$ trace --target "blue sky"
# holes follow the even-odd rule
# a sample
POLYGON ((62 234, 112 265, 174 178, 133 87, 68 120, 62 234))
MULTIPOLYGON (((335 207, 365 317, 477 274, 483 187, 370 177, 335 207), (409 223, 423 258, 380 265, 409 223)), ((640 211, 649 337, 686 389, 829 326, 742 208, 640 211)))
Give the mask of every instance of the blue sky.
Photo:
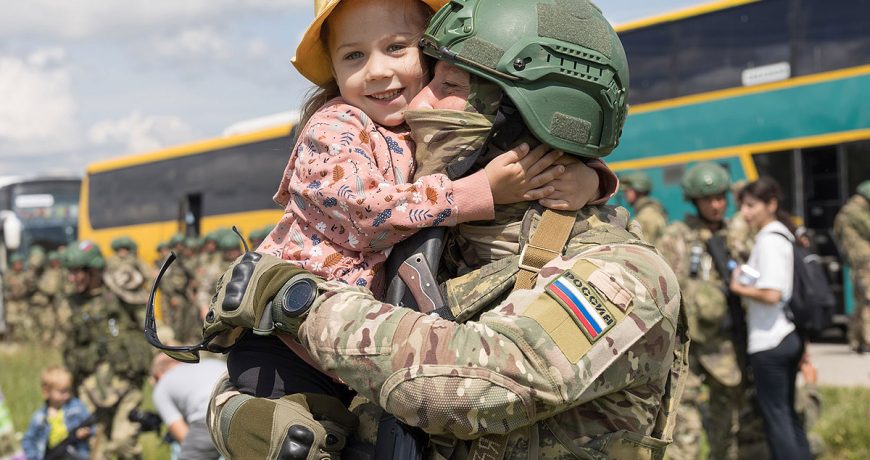
MULTIPOLYGON (((30 173, 65 172, 79 173, 92 161, 218 136, 234 123, 259 117, 295 111, 310 86, 288 63, 302 34, 313 15, 313 0, 51 0, 0 0, 0 102, 0 175, 30 173)), ((706 0, 599 0, 599 5, 613 24, 706 3, 706 0)))

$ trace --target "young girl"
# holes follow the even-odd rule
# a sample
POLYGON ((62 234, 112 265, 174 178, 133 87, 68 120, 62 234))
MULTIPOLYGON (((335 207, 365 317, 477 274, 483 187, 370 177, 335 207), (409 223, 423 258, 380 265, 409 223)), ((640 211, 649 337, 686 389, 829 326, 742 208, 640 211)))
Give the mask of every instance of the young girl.
POLYGON ((451 182, 444 174, 430 174, 409 184, 414 172, 414 146, 404 125, 404 113, 410 100, 426 85, 426 71, 417 44, 431 13, 427 5, 438 7, 443 0, 427 0, 427 4, 415 0, 357 0, 331 2, 321 11, 301 42, 294 63, 301 73, 324 89, 307 106, 332 97, 307 118, 274 200, 285 207, 285 215, 257 250, 296 262, 317 275, 369 287, 377 296, 386 284, 380 269, 391 247, 425 226, 446 226, 493 218, 493 205, 536 199, 553 189, 541 186, 564 171, 564 165, 551 166, 561 153, 543 148, 527 153, 526 148, 504 154, 482 171, 451 182))
POLYGON ((748 224, 758 231, 753 249, 747 265, 756 270, 759 275, 756 280, 741 274, 741 270, 736 270, 729 286, 733 292, 747 299, 748 353, 755 380, 759 404, 764 420, 773 459, 811 459, 807 438, 794 406, 796 376, 804 353, 804 344, 795 327, 786 315, 785 308, 793 289, 793 227, 786 213, 780 207, 782 194, 776 182, 768 177, 762 177, 743 188, 739 193, 740 211, 748 224))

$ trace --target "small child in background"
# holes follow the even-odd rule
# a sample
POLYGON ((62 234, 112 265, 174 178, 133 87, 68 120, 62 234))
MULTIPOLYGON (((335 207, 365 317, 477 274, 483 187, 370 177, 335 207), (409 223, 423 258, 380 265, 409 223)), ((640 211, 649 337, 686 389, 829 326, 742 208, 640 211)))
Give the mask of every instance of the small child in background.
POLYGON ((59 366, 44 369, 41 375, 41 389, 45 405, 35 412, 22 441, 22 446, 28 460, 40 460, 46 457, 47 453, 63 444, 64 453, 57 458, 69 458, 84 459, 89 458, 90 452, 87 440, 90 435, 90 427, 80 427, 89 415, 87 408, 80 400, 72 396, 72 374, 66 369, 59 366))

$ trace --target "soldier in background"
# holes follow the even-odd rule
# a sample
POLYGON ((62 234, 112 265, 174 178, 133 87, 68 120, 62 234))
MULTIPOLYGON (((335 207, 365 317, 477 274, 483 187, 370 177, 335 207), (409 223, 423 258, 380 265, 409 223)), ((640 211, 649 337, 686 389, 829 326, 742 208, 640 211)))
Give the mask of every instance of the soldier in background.
POLYGON ((126 235, 112 240, 111 247, 114 253, 106 262, 105 281, 108 288, 117 295, 122 302, 125 310, 138 325, 144 326, 145 305, 148 298, 148 290, 150 286, 150 270, 147 265, 138 258, 137 252, 138 248, 135 242, 126 235))
POLYGON ((42 342, 59 344, 63 326, 69 318, 65 316, 61 306, 64 297, 63 288, 65 277, 61 264, 60 255, 57 251, 50 251, 47 257, 47 264, 36 282, 36 288, 31 300, 34 316, 38 325, 39 337, 42 342))
POLYGON ((147 343, 143 340, 141 328, 131 320, 117 296, 106 288, 103 281, 105 262, 99 247, 89 241, 82 241, 66 250, 63 264, 69 271, 69 281, 75 292, 68 298, 72 309, 71 328, 62 349, 65 365, 72 373, 80 397, 98 417, 91 448, 93 459, 138 459, 141 455, 141 448, 137 442, 139 426, 128 419, 130 411, 138 407, 142 399, 141 387, 149 371, 151 356, 147 343))
POLYGON ((172 328, 173 336, 177 341, 186 342, 198 336, 201 329, 201 323, 198 310, 195 306, 189 293, 190 285, 194 277, 194 272, 187 271, 191 263, 182 263, 184 255, 193 256, 185 246, 185 237, 181 234, 176 234, 168 241, 168 246, 182 260, 172 265, 166 273, 160 285, 161 295, 161 304, 163 308, 163 320, 172 328))
POLYGON ((249 233, 248 239, 250 243, 250 248, 255 250, 266 238, 270 234, 274 227, 273 223, 265 226, 258 229, 254 230, 249 233))
POLYGON ((652 183, 649 177, 642 170, 620 177, 620 185, 626 200, 633 209, 635 219, 640 223, 646 240, 655 245, 662 235, 667 224, 667 214, 659 201, 651 197, 652 183))
POLYGON ((6 319, 9 330, 8 336, 11 341, 25 341, 29 339, 28 335, 32 328, 32 317, 29 313, 29 300, 32 293, 34 282, 29 271, 25 270, 23 256, 17 252, 9 256, 10 266, 3 275, 4 300, 6 309, 6 319))
POLYGON ((226 229, 218 235, 216 242, 217 254, 221 256, 219 259, 213 258, 205 265, 201 266, 198 276, 200 283, 196 295, 196 304, 199 310, 200 318, 204 318, 207 311, 209 303, 215 292, 215 287, 218 280, 225 270, 235 259, 241 255, 241 242, 237 235, 226 229))
POLYGON ((155 272, 159 270, 163 263, 170 254, 170 250, 168 242, 161 242, 156 246, 157 256, 154 262, 155 272))
POLYGON ((834 233, 840 250, 845 260, 850 265, 853 282, 854 295, 854 306, 853 315, 849 325, 848 338, 850 347, 859 354, 870 350, 870 180, 864 180, 857 188, 857 193, 850 198, 838 213, 834 222, 834 233))
POLYGON ((668 226, 658 244, 659 250, 679 277, 692 345, 690 351, 690 371, 678 416, 674 442, 668 453, 674 460, 699 458, 702 426, 702 384, 708 388, 709 417, 705 422, 711 459, 747 458, 752 451, 755 458, 767 457, 765 440, 756 433, 747 433, 749 427, 759 430, 762 426, 752 421, 761 419, 746 390, 750 382, 746 371, 746 332, 743 311, 739 298, 730 298, 725 286, 730 279, 727 266, 745 261, 734 248, 740 245, 729 232, 729 222, 725 218, 731 181, 726 169, 714 162, 701 162, 686 170, 681 181, 684 196, 695 206, 697 213, 668 226))

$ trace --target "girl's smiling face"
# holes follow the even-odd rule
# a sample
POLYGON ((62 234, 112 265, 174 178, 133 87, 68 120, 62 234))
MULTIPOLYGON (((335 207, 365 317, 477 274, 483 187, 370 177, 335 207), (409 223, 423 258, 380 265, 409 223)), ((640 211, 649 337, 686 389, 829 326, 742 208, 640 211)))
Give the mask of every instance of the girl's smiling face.
POLYGON ((404 113, 410 102, 424 86, 426 74, 421 52, 417 45, 425 26, 427 17, 425 5, 418 1, 374 0, 356 0, 341 3, 327 20, 328 46, 334 75, 342 97, 350 104, 362 110, 375 122, 383 126, 396 126, 404 123, 404 113))

